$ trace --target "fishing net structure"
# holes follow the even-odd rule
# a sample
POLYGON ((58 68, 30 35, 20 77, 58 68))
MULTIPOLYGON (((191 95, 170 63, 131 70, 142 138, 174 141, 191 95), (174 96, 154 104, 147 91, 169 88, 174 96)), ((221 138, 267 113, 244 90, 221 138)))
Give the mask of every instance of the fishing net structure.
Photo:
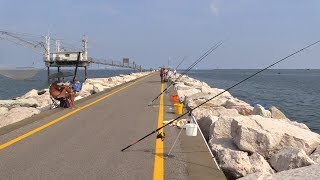
POLYGON ((22 80, 29 79, 33 77, 38 73, 39 69, 37 69, 33 67, 18 67, 14 68, 0 68, 0 74, 6 77, 16 80, 22 80))

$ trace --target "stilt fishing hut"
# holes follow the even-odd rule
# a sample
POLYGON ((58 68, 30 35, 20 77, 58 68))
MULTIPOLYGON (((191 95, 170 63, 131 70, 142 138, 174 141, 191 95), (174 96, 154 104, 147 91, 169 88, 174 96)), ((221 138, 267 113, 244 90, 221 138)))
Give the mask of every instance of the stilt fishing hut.
POLYGON ((54 52, 50 52, 50 39, 46 37, 46 42, 47 50, 45 55, 44 56, 44 60, 46 68, 47 66, 48 82, 49 80, 50 72, 50 68, 53 67, 57 67, 57 71, 60 72, 61 68, 64 67, 75 67, 76 69, 79 67, 84 67, 85 71, 85 80, 86 78, 87 80, 88 76, 87 70, 90 63, 89 58, 88 60, 87 45, 87 40, 84 36, 82 40, 83 46, 83 47, 82 51, 61 51, 59 42, 56 42, 56 51, 54 52))

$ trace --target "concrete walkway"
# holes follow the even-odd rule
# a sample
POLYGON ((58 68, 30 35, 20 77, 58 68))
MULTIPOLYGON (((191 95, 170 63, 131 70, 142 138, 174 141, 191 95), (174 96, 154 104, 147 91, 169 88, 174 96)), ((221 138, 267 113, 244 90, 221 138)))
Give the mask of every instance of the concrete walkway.
MULTIPOLYGON (((172 157, 164 158, 163 154, 155 153, 156 134, 152 135, 123 152, 119 150, 134 142, 156 128, 159 120, 159 106, 148 106, 149 102, 160 93, 161 86, 158 73, 149 76, 93 96, 76 103, 78 108, 74 110, 66 109, 57 109, 46 112, 10 126, 0 129, 0 179, 140 179, 157 179, 154 174, 155 161, 156 157, 164 160, 164 172, 161 179, 225 179, 224 175, 215 165, 200 136, 189 138, 182 135, 174 149, 172 157)), ((164 153, 168 152, 180 129, 172 127, 165 127, 166 137, 164 141, 164 153)), ((173 110, 166 94, 163 100, 164 116, 165 120, 174 118, 173 110)))

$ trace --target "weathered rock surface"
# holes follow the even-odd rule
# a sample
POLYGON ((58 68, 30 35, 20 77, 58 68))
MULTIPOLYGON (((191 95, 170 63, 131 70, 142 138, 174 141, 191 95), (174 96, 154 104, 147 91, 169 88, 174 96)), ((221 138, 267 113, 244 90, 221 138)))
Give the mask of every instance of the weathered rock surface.
POLYGON ((268 180, 314 180, 319 179, 320 175, 320 165, 312 165, 304 167, 293 169, 285 171, 281 171, 281 172, 270 175, 269 175, 265 173, 259 173, 251 174, 238 180, 255 180, 259 179, 268 180))
POLYGON ((287 118, 284 113, 283 113, 278 109, 274 106, 271 106, 269 109, 271 113, 271 117, 275 119, 287 119, 287 118))
POLYGON ((22 99, 32 98, 36 96, 38 96, 38 90, 34 89, 31 90, 24 95, 19 98, 22 99))
POLYGON ((266 109, 262 106, 258 104, 256 105, 255 106, 252 112, 252 115, 259 115, 263 117, 271 118, 271 112, 267 110, 264 110, 266 109))
POLYGON ((258 172, 263 171, 261 172, 266 172, 273 173, 272 169, 268 163, 262 156, 257 153, 253 153, 250 157, 247 152, 240 151, 232 139, 231 132, 231 124, 234 117, 222 116, 211 125, 211 131, 210 129, 211 134, 209 142, 212 151, 220 165, 223 170, 228 178, 233 179, 241 177, 251 173, 258 172))
POLYGON ((194 94, 201 92, 200 90, 196 89, 190 89, 186 90, 177 90, 177 93, 179 97, 180 101, 184 101, 186 97, 188 97, 194 94))
POLYGON ((192 79, 194 80, 185 81, 184 84, 187 86, 200 87, 205 86, 209 86, 205 83, 197 80, 192 79))
POLYGON ((274 171, 269 164, 265 159, 264 157, 257 153, 254 153, 250 156, 249 156, 252 167, 251 172, 253 173, 257 172, 274 173, 274 171))
POLYGON ((105 90, 106 88, 106 87, 100 84, 95 83, 94 85, 93 83, 93 94, 101 92, 105 90))
POLYGON ((288 119, 281 119, 281 120, 290 124, 298 127, 303 129, 307 130, 311 131, 310 130, 305 124, 294 121, 292 121, 288 119))
POLYGON ((229 99, 223 106, 227 108, 228 109, 236 109, 239 113, 239 114, 247 116, 247 115, 251 115, 253 110, 253 107, 247 103, 243 101, 239 100, 235 98, 231 99, 229 99))
POLYGON ((16 107, 36 107, 40 106, 39 102, 33 98, 29 98, 27 99, 8 100, 0 100, 0 107, 6 107, 10 109, 16 107))
POLYGON ((0 117, 0 127, 6 126, 6 125, 17 122, 26 118, 30 117, 35 114, 39 114, 40 112, 41 111, 35 108, 29 107, 17 107, 10 109, 10 111, 5 115, 0 117))
POLYGON ((93 85, 88 83, 84 83, 82 86, 82 88, 80 92, 79 93, 80 96, 85 97, 86 97, 92 94, 93 89, 93 85))
POLYGON ((270 160, 269 160, 271 165, 277 172, 292 169, 307 166, 315 164, 315 162, 307 156, 305 152, 302 149, 290 147, 286 147, 288 148, 283 149, 277 153, 271 156, 270 160))
POLYGON ((226 97, 231 98, 232 96, 229 92, 225 91, 227 92, 223 92, 226 90, 217 88, 212 88, 209 86, 202 86, 200 90, 204 93, 211 95, 211 97, 215 96, 221 93, 223 94, 219 95, 219 97, 226 97))
POLYGON ((183 83, 175 83, 175 86, 174 86, 176 90, 185 90, 194 89, 194 87, 184 85, 183 83))
POLYGON ((320 146, 318 146, 316 150, 311 154, 310 158, 316 163, 320 165, 320 146))
POLYGON ((0 107, 0 115, 2 115, 8 113, 9 109, 5 107, 0 107))
POLYGON ((207 142, 209 140, 210 134, 210 128, 213 123, 218 120, 218 117, 216 116, 206 116, 202 117, 198 120, 197 121, 200 128, 207 142))
POLYGON ((230 179, 234 179, 242 177, 252 173, 258 172, 273 173, 272 169, 268 163, 262 156, 257 153, 255 153, 248 157, 248 153, 242 151, 232 150, 227 148, 217 147, 216 145, 215 150, 216 157, 222 169, 225 173, 226 177, 230 179))
MULTIPOLYGON (((186 96, 185 100, 185 104, 190 107, 192 108, 197 106, 203 103, 208 100, 213 96, 211 95, 205 94, 201 92, 199 93, 197 93, 190 96, 186 96)), ((205 103, 202 107, 216 107, 221 106, 226 103, 229 99, 230 98, 222 97, 217 97, 205 103)))
POLYGON ((210 139, 215 138, 230 138, 228 139, 232 140, 231 131, 231 124, 233 120, 233 117, 223 116, 224 117, 219 117, 219 118, 216 122, 211 125, 210 130, 211 128, 210 132, 211 134, 210 139))
POLYGON ((192 112, 192 113, 197 120, 203 117, 212 116, 216 116, 214 115, 212 110, 204 107, 200 107, 196 109, 192 112))
POLYGON ((319 134, 303 129, 285 122, 276 120, 269 118, 264 118, 260 116, 253 116, 255 115, 246 117, 244 116, 235 117, 231 125, 231 131, 233 139, 238 148, 244 151, 251 152, 257 152, 266 158, 268 158, 272 155, 276 153, 280 150, 287 146, 292 147, 301 148, 308 154, 314 151, 316 147, 320 144, 320 138, 319 134))
POLYGON ((272 174, 264 172, 255 172, 257 173, 253 173, 246 176, 238 179, 239 180, 272 180, 272 174))

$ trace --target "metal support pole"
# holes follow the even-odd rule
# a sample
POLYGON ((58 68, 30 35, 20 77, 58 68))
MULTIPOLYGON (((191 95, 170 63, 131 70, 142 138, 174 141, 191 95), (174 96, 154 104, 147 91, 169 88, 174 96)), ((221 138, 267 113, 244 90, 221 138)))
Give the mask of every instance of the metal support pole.
POLYGON ((50 75, 50 67, 48 65, 47 70, 47 79, 49 83, 50 81, 49 77, 50 75))
MULTIPOLYGON (((56 67, 59 69, 57 69, 59 73, 60 71, 60 67, 56 67)), ((58 78, 59 83, 60 82, 60 78, 58 78)))
POLYGON ((85 68, 85 81, 87 78, 87 66, 83 67, 85 68))
POLYGON ((171 153, 171 152, 173 149, 173 148, 175 145, 183 129, 182 127, 181 129, 173 144, 168 153, 166 156, 169 157, 171 153))
POLYGON ((205 143, 207 147, 208 151, 209 151, 211 156, 219 170, 221 170, 211 150, 212 149, 210 149, 208 144, 199 126, 196 119, 195 118, 191 113, 191 117, 194 123, 196 124, 199 131, 203 139, 203 140, 205 143))

